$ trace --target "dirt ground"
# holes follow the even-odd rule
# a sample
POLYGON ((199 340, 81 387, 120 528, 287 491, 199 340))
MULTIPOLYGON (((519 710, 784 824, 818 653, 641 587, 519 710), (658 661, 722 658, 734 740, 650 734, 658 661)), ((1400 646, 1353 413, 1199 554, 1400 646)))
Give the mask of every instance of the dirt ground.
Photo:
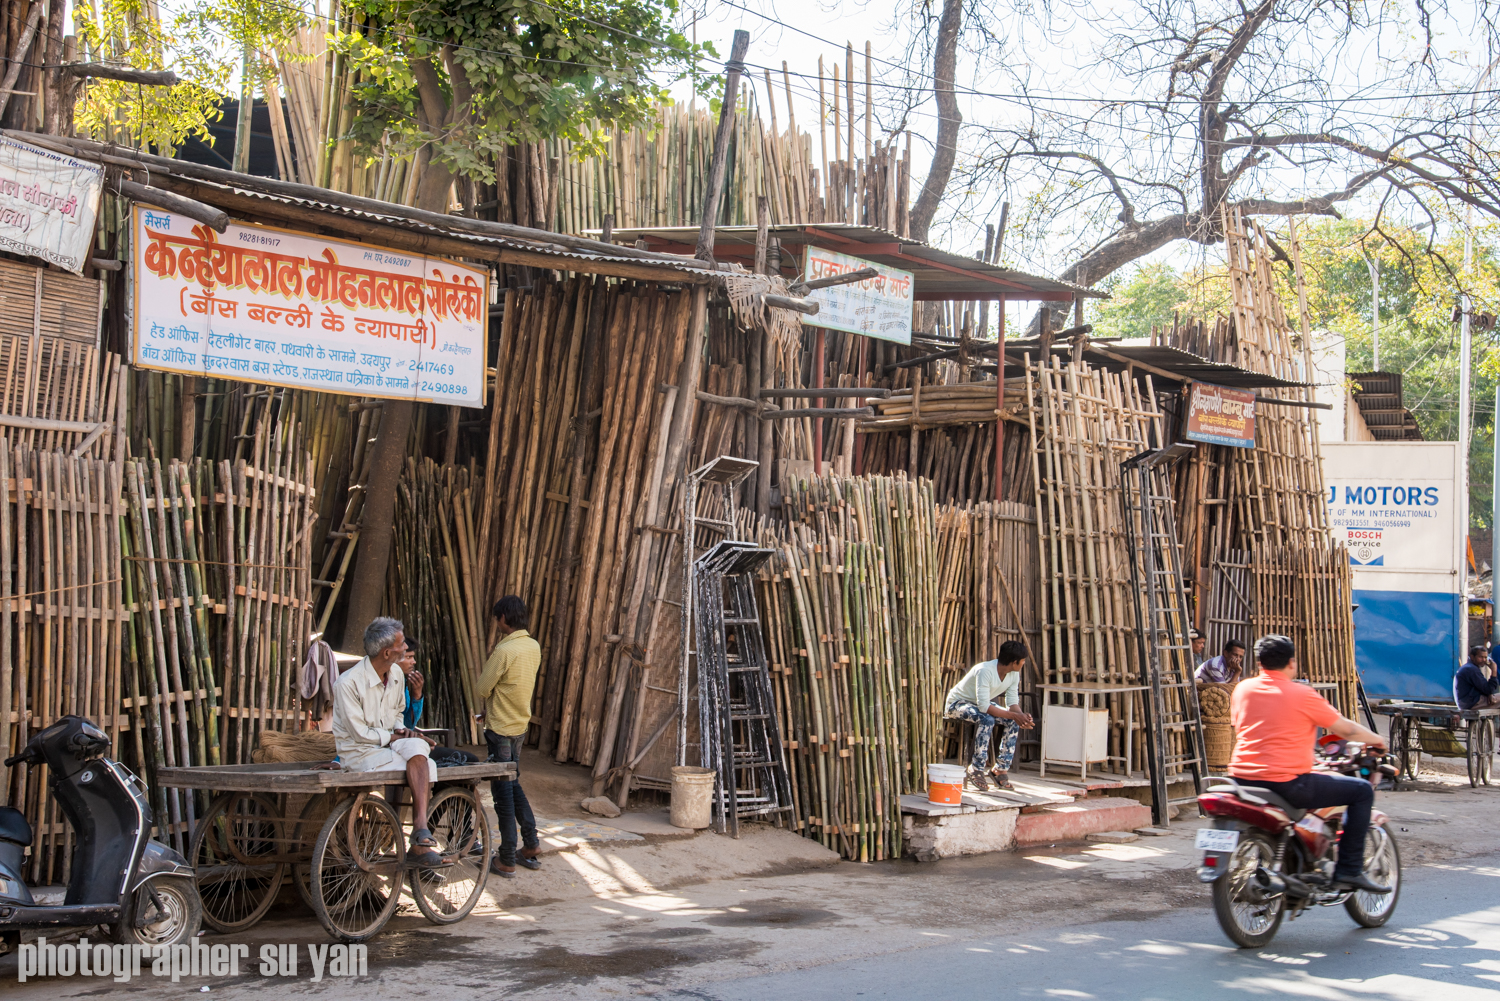
MULTIPOLYGON (((624 842, 588 841, 545 855, 543 870, 508 881, 492 880, 490 897, 462 924, 438 929, 407 907, 370 946, 368 978, 312 982, 305 968, 297 979, 268 982, 254 973, 232 980, 161 983, 148 978, 121 986, 77 977, 17 985, 14 959, 0 961, 0 976, 15 998, 81 997, 101 990, 146 992, 154 998, 209 991, 233 999, 270 985, 294 995, 333 998, 581 998, 692 990, 713 981, 964 942, 983 952, 982 939, 1102 920, 1146 919, 1177 908, 1199 909, 1210 922, 1206 890, 1194 877, 1193 820, 1174 823, 1170 834, 1119 845, 1076 843, 929 863, 903 861, 866 865, 843 862, 816 844, 784 831, 753 826, 739 842, 705 832, 687 836, 646 835, 624 842)), ((1413 788, 1379 794, 1377 807, 1390 815, 1406 867, 1437 866, 1500 850, 1496 822, 1500 786, 1473 790, 1456 776, 1434 773, 1413 788)), ((300 905, 289 905, 246 935, 205 939, 248 943, 256 956, 262 943, 324 943, 327 937, 300 905)), ((537 801, 558 812, 579 789, 566 776, 536 775, 537 801)))

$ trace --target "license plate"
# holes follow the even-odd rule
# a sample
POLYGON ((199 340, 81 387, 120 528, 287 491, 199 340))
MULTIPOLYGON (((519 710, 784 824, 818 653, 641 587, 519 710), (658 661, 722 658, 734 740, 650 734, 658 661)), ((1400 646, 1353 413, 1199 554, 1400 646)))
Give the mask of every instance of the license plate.
POLYGON ((1240 832, 1236 830, 1211 828, 1196 830, 1195 848, 1199 850, 1222 852, 1230 852, 1235 848, 1239 840, 1240 832))

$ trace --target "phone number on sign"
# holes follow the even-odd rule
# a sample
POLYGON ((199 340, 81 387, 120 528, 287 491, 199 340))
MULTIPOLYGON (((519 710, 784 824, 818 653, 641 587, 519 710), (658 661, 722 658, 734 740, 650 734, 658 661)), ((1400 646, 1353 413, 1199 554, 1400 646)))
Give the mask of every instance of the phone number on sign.
POLYGON ((469 394, 466 385, 428 382, 424 380, 420 384, 420 393, 425 394, 465 397, 469 394))

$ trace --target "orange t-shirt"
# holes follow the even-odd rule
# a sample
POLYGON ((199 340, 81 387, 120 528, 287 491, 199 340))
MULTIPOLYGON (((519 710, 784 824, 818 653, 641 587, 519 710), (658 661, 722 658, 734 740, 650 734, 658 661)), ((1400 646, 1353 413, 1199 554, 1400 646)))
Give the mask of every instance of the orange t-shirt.
POLYGON ((1242 682, 1234 689, 1231 701, 1231 720, 1236 730, 1237 741, 1229 767, 1230 776, 1274 782, 1288 781, 1313 770, 1315 727, 1329 728, 1340 719, 1340 714, 1309 685, 1287 680, 1272 672, 1264 673, 1242 682))

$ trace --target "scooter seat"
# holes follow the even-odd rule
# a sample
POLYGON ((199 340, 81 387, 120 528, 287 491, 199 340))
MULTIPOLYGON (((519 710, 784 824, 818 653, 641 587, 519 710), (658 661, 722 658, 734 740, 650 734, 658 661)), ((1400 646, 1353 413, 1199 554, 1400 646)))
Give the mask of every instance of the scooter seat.
POLYGON ((1239 788, 1240 793, 1248 794, 1263 799, 1269 804, 1285 812, 1293 822, 1300 821, 1307 811, 1294 807, 1273 791, 1263 787, 1250 786, 1241 784, 1239 788))
POLYGON ((33 833, 22 812, 14 808, 0 806, 0 840, 9 841, 25 846, 31 846, 33 837, 33 833))

